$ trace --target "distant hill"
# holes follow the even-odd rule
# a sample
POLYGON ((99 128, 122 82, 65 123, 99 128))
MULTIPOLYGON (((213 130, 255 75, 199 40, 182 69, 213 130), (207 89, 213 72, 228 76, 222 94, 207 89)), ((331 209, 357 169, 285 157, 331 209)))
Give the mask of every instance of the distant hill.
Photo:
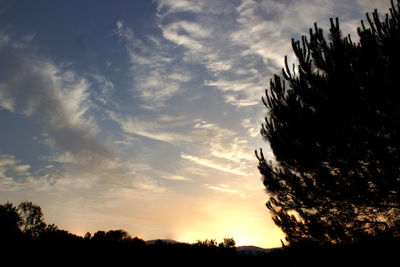
POLYGON ((152 245, 157 243, 160 242, 167 244, 175 244, 180 243, 180 242, 170 239, 156 239, 152 240, 149 240, 145 241, 147 245, 152 245))
POLYGON ((236 252, 240 254, 256 255, 261 254, 265 254, 270 253, 273 251, 278 251, 282 249, 280 248, 273 248, 267 249, 255 246, 240 246, 236 248, 236 252))
MULTIPOLYGON (((268 249, 255 246, 238 246, 240 247, 236 247, 236 252, 240 254, 254 255, 267 254, 272 252, 273 251, 278 251, 282 249, 280 248, 270 248, 268 249)), ((149 240, 145 241, 147 245, 153 245, 157 243, 158 242, 160 242, 171 245, 171 244, 175 244, 182 243, 175 240, 169 239, 156 239, 152 240, 149 240)))

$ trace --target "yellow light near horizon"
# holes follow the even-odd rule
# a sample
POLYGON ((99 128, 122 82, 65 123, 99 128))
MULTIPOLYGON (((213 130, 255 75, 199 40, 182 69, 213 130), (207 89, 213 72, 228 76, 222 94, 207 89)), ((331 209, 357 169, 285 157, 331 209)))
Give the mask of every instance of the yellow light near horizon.
POLYGON ((213 215, 196 224, 192 224, 189 229, 181 229, 181 233, 177 238, 179 241, 184 242, 193 243, 199 240, 212 239, 216 239, 217 242, 222 242, 225 237, 233 237, 237 246, 252 245, 267 248, 280 247, 281 243, 280 240, 284 238, 282 231, 274 225, 268 222, 268 218, 265 213, 261 213, 260 217, 254 217, 254 214, 244 214, 233 209, 229 210, 220 209, 216 206, 213 206, 210 211, 213 215), (214 208, 218 208, 220 210, 214 210, 214 208))
POLYGON ((210 194, 194 199, 190 197, 164 194, 156 198, 150 198, 149 201, 133 199, 130 194, 126 195, 120 194, 125 200, 118 203, 118 208, 112 209, 105 207, 101 212, 93 213, 87 212, 78 215, 80 219, 68 220, 64 218, 57 224, 63 229, 67 229, 74 233, 82 236, 87 232, 94 233, 99 230, 123 229, 133 237, 137 236, 146 240, 159 239, 171 239, 181 242, 194 243, 199 240, 214 239, 219 243, 225 238, 234 238, 237 246, 256 246, 267 248, 280 247, 284 234, 272 221, 267 210, 263 204, 264 192, 252 191, 253 196, 244 198, 228 192, 211 192, 210 194), (136 205, 131 205, 134 201, 136 205))
POLYGON ((201 232, 189 232, 191 231, 183 232, 177 239, 181 242, 194 243, 200 240, 202 241, 206 239, 214 239, 218 242, 222 242, 224 238, 228 237, 232 237, 235 241, 237 246, 247 246, 252 245, 261 247, 266 248, 273 248, 281 246, 280 240, 283 239, 283 233, 274 229, 244 229, 239 227, 231 226, 232 231, 226 231, 226 227, 219 231, 214 229, 209 231, 201 232), (228 233, 228 232, 233 234, 219 234, 223 232, 228 233))

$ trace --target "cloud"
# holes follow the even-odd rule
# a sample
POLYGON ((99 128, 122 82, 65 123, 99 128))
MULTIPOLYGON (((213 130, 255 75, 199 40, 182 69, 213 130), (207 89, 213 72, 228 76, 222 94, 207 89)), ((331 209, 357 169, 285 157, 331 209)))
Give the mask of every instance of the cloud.
MULTIPOLYGON (((249 175, 250 171, 254 167, 255 158, 253 150, 246 139, 240 138, 236 132, 230 129, 223 128, 214 123, 199 119, 191 119, 182 115, 162 115, 157 117, 135 116, 128 116, 119 114, 115 112, 109 112, 110 119, 118 123, 125 133, 127 133, 127 138, 137 138, 139 136, 167 143, 175 146, 183 151, 190 147, 191 151, 195 150, 199 156, 190 155, 190 152, 183 152, 180 157, 195 163, 201 166, 215 169, 232 174, 243 176, 249 175), (205 158, 200 155, 207 155, 205 158)), ((169 175, 162 178, 180 180, 185 180, 186 177, 174 175, 174 176, 169 175)), ((132 142, 127 139, 126 143, 132 142)))
POLYGON ((162 31, 163 37, 174 43, 185 48, 185 60, 191 62, 202 65, 210 75, 210 79, 203 80, 203 85, 210 86, 222 91, 225 102, 239 107, 252 106, 259 102, 259 92, 262 90, 266 80, 265 75, 267 68, 265 63, 261 62, 261 58, 254 58, 254 55, 246 54, 246 48, 244 44, 232 42, 231 34, 234 34, 239 24, 237 20, 238 15, 234 5, 230 1, 218 4, 211 1, 206 3, 203 8, 195 12, 190 11, 184 19, 180 15, 183 11, 172 12, 178 4, 179 6, 179 1, 171 2, 167 2, 159 1, 160 27, 162 31), (162 13, 167 5, 170 11, 166 14, 162 13))
POLYGON ((163 13, 165 14, 173 12, 180 12, 184 11, 189 12, 199 12, 203 8, 204 4, 202 1, 198 1, 182 0, 178 1, 174 0, 162 0, 157 2, 159 2, 159 9, 165 9, 163 13))
POLYGON ((389 11, 390 5, 390 1, 384 1, 366 0, 356 0, 357 4, 362 8, 364 12, 371 12, 375 9, 378 9, 378 12, 382 14, 386 13, 389 11))
POLYGON ((166 176, 162 176, 162 178, 170 180, 181 181, 189 181, 192 179, 183 176, 177 175, 164 175, 166 176))
POLYGON ((232 189, 229 185, 224 184, 214 185, 205 184, 206 187, 214 191, 223 193, 227 193, 233 195, 239 195, 241 199, 242 198, 247 198, 251 196, 246 194, 245 194, 240 190, 236 189, 232 189))
POLYGON ((224 192, 234 194, 238 192, 236 189, 230 189, 229 186, 225 185, 215 186, 207 185, 207 184, 205 185, 209 187, 207 188, 217 191, 224 192))
MULTIPOLYGON (((95 82, 98 87, 99 87, 94 97, 96 100, 104 105, 110 104, 110 100, 111 96, 115 89, 114 83, 106 77, 98 73, 92 73, 94 74, 89 75, 95 82)), ((93 90, 92 93, 93 95, 93 90)))
POLYGON ((185 88, 184 84, 192 80, 191 74, 182 66, 176 61, 179 59, 179 52, 163 39, 155 35, 150 35, 142 37, 138 37, 134 32, 121 21, 118 21, 116 25, 116 33, 123 41, 129 57, 131 66, 131 71, 133 75, 132 86, 132 90, 136 97, 138 92, 141 99, 145 104, 141 106, 150 109, 156 109, 165 106, 165 102, 185 88))
MULTIPOLYGON (((327 28, 330 17, 340 16, 343 26, 346 30, 353 28, 355 21, 355 14, 360 14, 360 5, 365 8, 374 5, 373 1, 342 0, 338 1, 320 0, 281 1, 271 0, 245 0, 236 2, 228 1, 202 1, 202 7, 183 1, 166 1, 158 0, 159 26, 165 39, 185 48, 185 60, 202 65, 209 73, 212 78, 204 80, 204 85, 209 86, 221 91, 226 103, 239 107, 251 107, 260 103, 260 94, 264 89, 273 73, 280 73, 285 54, 289 57, 289 62, 294 62, 295 58, 291 46, 291 38, 299 39, 303 35, 308 35, 308 30, 316 21, 322 27, 327 28)), ((355 27, 351 31, 355 33, 355 27)))
MULTIPOLYGON (((180 148, 184 151, 189 145, 192 150, 196 150, 199 155, 205 154, 214 157, 214 161, 188 155, 186 152, 181 155, 181 158, 187 159, 200 165, 205 166, 239 175, 248 175, 248 170, 254 167, 254 153, 252 148, 250 148, 247 140, 239 137, 235 131, 223 128, 213 123, 198 119, 192 120, 183 116, 172 116, 164 115, 156 118, 152 117, 147 118, 134 116, 124 116, 115 112, 109 112, 110 119, 118 123, 123 130, 129 135, 125 138, 132 138, 132 135, 137 135, 159 141, 168 143, 180 148), (220 161, 229 162, 229 164, 222 165, 218 163, 220 161)), ((131 142, 127 139, 126 143, 131 142)))
POLYGON ((163 123, 168 123, 169 126, 173 125, 174 126, 179 126, 183 124, 186 124, 186 116, 184 115, 163 114, 162 114, 159 117, 159 121, 163 123))
POLYGON ((27 164, 23 164, 21 160, 17 159, 14 155, 2 154, 0 156, 0 191, 5 192, 14 192, 26 190, 31 191, 48 191, 53 183, 54 180, 49 177, 52 171, 51 167, 42 168, 42 171, 45 170, 45 175, 37 175, 41 170, 33 171, 31 166, 27 164))
POLYGON ((240 138, 236 132, 232 130, 223 128, 215 124, 205 121, 201 121, 196 124, 194 128, 200 130, 198 131, 207 137, 203 145, 208 145, 209 153, 213 156, 219 158, 225 159, 237 163, 243 163, 246 161, 251 161, 255 159, 251 152, 253 150, 249 148, 247 140, 240 138))
POLYGON ((207 29, 196 23, 183 21, 178 21, 173 23, 167 24, 163 29, 163 36, 167 39, 192 50, 197 51, 205 50, 207 48, 200 41, 210 35, 210 31, 207 29))
POLYGON ((142 118, 134 116, 125 116, 118 114, 115 112, 109 112, 110 119, 118 123, 124 132, 131 134, 138 135, 151 139, 168 143, 173 144, 177 144, 183 141, 190 141, 189 138, 182 133, 172 131, 171 128, 177 125, 175 124, 181 122, 181 117, 177 117, 165 115, 161 116, 156 119, 150 119, 146 120, 142 118))
POLYGON ((282 34, 282 28, 281 21, 285 19, 283 12, 289 7, 282 2, 274 1, 258 1, 258 2, 250 0, 251 1, 243 1, 241 5, 236 9, 238 15, 237 19, 238 23, 238 27, 232 33, 230 37, 233 42, 244 46, 243 55, 257 54, 262 56, 264 61, 268 62, 272 59, 274 64, 279 64, 282 60, 282 55, 290 49, 290 39, 286 40, 282 34), (264 37, 268 35, 268 39, 264 37))
POLYGON ((30 176, 31 175, 29 171, 31 167, 30 165, 25 164, 21 164, 21 161, 16 159, 11 155, 3 154, 1 155, 0 156, 0 177, 1 179, 5 179, 9 178, 13 176, 20 178, 25 178, 30 176))
POLYGON ((233 43, 241 44, 247 47, 243 54, 258 54, 267 62, 269 58, 274 61, 276 66, 281 66, 283 62, 283 56, 288 55, 291 62, 295 60, 291 46, 290 38, 300 39, 301 35, 308 35, 309 28, 313 28, 315 22, 327 32, 329 25, 329 18, 339 17, 344 35, 352 34, 354 41, 357 40, 356 28, 360 26, 360 20, 365 18, 365 12, 372 12, 376 7, 383 13, 388 11, 389 1, 359 0, 340 0, 336 1, 322 0, 277 1, 273 0, 255 1, 257 0, 245 0, 237 7, 239 27, 231 34, 233 43))
MULTIPOLYGON (((52 163, 62 164, 62 167, 57 167, 52 164, 50 164, 24 176, 24 179, 19 179, 18 176, 7 176, 5 180, 17 190, 24 190, 29 189, 33 191, 62 191, 91 190, 97 188, 102 192, 106 192, 108 186, 113 186, 127 188, 143 193, 150 192, 158 194, 166 192, 166 188, 162 186, 153 178, 147 174, 151 168, 148 164, 132 162, 118 158, 111 160, 102 162, 102 165, 93 166, 89 166, 78 161, 79 159, 68 153, 62 154, 55 154, 44 159, 52 163)), ((0 179, 2 178, 0 173, 0 179)))
POLYGON ((242 123, 243 128, 245 128, 246 129, 248 134, 252 137, 256 137, 260 135, 260 128, 261 122, 254 123, 252 120, 252 119, 247 118, 249 119, 243 119, 241 125, 242 123))
MULTIPOLYGON (((54 152, 40 158, 51 164, 57 163, 60 169, 70 173, 71 177, 80 176, 93 181, 99 178, 112 182, 128 186, 161 192, 163 189, 150 178, 145 178, 134 170, 134 165, 130 165, 107 146, 96 139, 100 129, 94 114, 102 108, 96 105, 93 99, 106 96, 115 86, 101 75, 90 75, 99 85, 104 84, 98 95, 91 95, 91 85, 85 78, 81 77, 74 72, 55 65, 50 61, 34 55, 27 47, 19 48, 14 46, 10 37, 2 35, 0 49, 0 68, 5 71, 0 72, 0 107, 36 120, 42 127, 44 133, 40 137, 36 137, 36 142, 47 145, 54 152)), ((19 165, 15 165, 11 170, 11 165, 6 165, 8 171, 20 172, 30 170, 26 165, 19 165)), ((66 182, 65 175, 55 176, 66 182)), ((13 158, 7 158, 10 163, 13 158)), ((33 177, 35 181, 40 177, 33 177)))
POLYGON ((110 119, 118 123, 126 133, 141 136, 155 140, 165 142, 176 146, 183 147, 190 144, 193 147, 197 147, 207 153, 215 157, 225 159, 237 163, 254 160, 252 149, 249 148, 247 140, 238 137, 237 133, 231 130, 219 127, 218 125, 198 119, 194 120, 181 115, 174 116, 172 115, 162 115, 158 117, 149 117, 147 118, 135 116, 124 116, 115 112, 109 112, 110 119))
POLYGON ((236 137, 231 140, 230 144, 226 144, 219 140, 217 142, 211 143, 211 155, 216 156, 214 157, 222 158, 239 163, 243 161, 250 161, 254 160, 254 157, 250 151, 247 140, 236 137))
POLYGON ((98 159, 93 159, 91 155, 87 155, 81 158, 67 152, 63 153, 57 154, 45 158, 50 162, 60 163, 64 165, 63 168, 67 172, 73 176, 81 176, 98 183, 98 179, 102 179, 103 181, 123 187, 141 190, 152 191, 157 193, 161 193, 165 191, 165 188, 159 185, 151 176, 146 174, 151 170, 151 167, 147 164, 134 163, 119 157, 116 157, 112 159, 103 160, 100 162, 94 162, 98 159))
POLYGON ((183 153, 182 152, 181 157, 188 160, 200 165, 215 169, 221 171, 241 176, 248 176, 249 174, 243 171, 238 168, 232 168, 229 166, 224 166, 207 159, 201 158, 195 156, 189 155, 183 153))
POLYGON ((63 70, 49 61, 34 56, 28 51, 14 48, 11 41, 0 46, 0 66, 3 70, 0 74, 0 107, 26 116, 35 118, 43 127, 58 149, 69 152, 77 156, 90 154, 91 157, 99 160, 113 157, 112 153, 104 146, 97 141, 94 136, 99 129, 93 117, 89 115, 91 106, 89 90, 90 84, 83 78, 77 76, 74 72, 63 70))

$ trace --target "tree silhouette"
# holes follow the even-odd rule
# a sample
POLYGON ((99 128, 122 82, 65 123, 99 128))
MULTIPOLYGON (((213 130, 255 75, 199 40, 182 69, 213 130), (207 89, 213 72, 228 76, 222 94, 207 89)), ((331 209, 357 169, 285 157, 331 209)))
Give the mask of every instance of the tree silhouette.
POLYGON ((28 201, 26 201, 19 204, 18 209, 21 217, 22 225, 22 231, 27 235, 33 238, 33 239, 37 239, 40 235, 45 229, 46 228, 46 224, 44 221, 43 217, 43 213, 40 206, 28 201))
POLYGON ((4 203, 6 204, 0 205, 0 240, 5 241, 17 240, 21 238, 22 234, 20 227, 22 225, 22 221, 19 213, 17 207, 15 207, 12 203, 8 202, 4 203))
POLYGON ((132 240, 131 236, 125 231, 120 229, 121 230, 112 230, 108 231, 105 235, 106 240, 110 241, 111 242, 121 242, 128 241, 132 240))
POLYGON ((219 244, 219 247, 225 248, 229 248, 230 249, 235 247, 236 246, 236 242, 235 242, 234 238, 224 238, 224 241, 219 244))
POLYGON ((198 240, 196 243, 196 245, 203 247, 212 248, 216 248, 218 243, 217 242, 215 239, 205 239, 204 241, 198 240))
POLYGON ((106 233, 107 232, 100 230, 98 231, 93 235, 92 240, 97 241, 104 241, 105 239, 106 233))
POLYGON ((299 65, 290 67, 285 56, 285 67, 282 71, 283 79, 275 74, 263 100, 268 112, 261 130, 262 137, 269 142, 276 159, 266 159, 261 151, 256 154, 266 190, 270 197, 266 205, 271 210, 274 222, 282 229, 290 243, 307 241, 325 243, 345 243, 357 241, 364 235, 377 236, 383 233, 396 237, 400 236, 400 87, 398 78, 400 58, 400 2, 395 6, 392 0, 390 12, 381 20, 376 9, 371 17, 367 14, 367 27, 362 20, 358 33, 360 40, 355 44, 349 36, 342 36, 338 19, 330 21, 330 30, 328 42, 324 37, 323 31, 315 24, 309 33, 309 39, 303 35, 301 42, 292 40, 292 46, 299 65))

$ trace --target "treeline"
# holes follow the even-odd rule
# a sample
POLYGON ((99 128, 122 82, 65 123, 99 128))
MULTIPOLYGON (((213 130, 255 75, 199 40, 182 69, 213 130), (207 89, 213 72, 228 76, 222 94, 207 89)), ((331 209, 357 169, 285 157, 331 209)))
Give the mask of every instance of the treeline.
MULTIPOLYGON (((140 248, 146 246, 146 242, 142 239, 138 237, 132 238, 129 233, 122 229, 105 231, 99 230, 92 235, 89 231, 82 237, 58 228, 55 224, 46 224, 43 217, 43 213, 41 207, 31 202, 25 201, 16 206, 9 202, 0 205, 0 237, 2 243, 7 242, 15 243, 27 241, 58 242, 70 242, 85 241, 93 244, 97 243, 103 245, 109 245, 122 247, 126 246, 140 248)), ((217 243, 215 239, 207 239, 203 241, 199 240, 194 244, 190 245, 194 247, 205 248, 219 250, 233 250, 236 245, 234 238, 224 238, 223 242, 217 243)), ((168 244, 171 242, 164 242, 161 240, 157 240, 150 245, 158 246, 168 244)))
POLYGON ((127 265, 132 266, 139 265, 160 266, 164 265, 171 266, 212 266, 216 264, 226 266, 257 266, 263 262, 270 261, 266 257, 270 254, 254 255, 237 253, 234 238, 225 238, 223 242, 217 243, 214 239, 199 241, 195 244, 166 242, 159 240, 147 244, 141 237, 133 237, 124 230, 97 231, 93 234, 87 233, 82 237, 61 229, 53 224, 47 224, 44 220, 43 213, 39 205, 26 201, 16 206, 9 202, 0 205, 0 255, 3 263, 17 261, 19 265, 37 263, 43 265, 73 264, 75 266, 105 264, 103 265, 118 266, 127 265))

